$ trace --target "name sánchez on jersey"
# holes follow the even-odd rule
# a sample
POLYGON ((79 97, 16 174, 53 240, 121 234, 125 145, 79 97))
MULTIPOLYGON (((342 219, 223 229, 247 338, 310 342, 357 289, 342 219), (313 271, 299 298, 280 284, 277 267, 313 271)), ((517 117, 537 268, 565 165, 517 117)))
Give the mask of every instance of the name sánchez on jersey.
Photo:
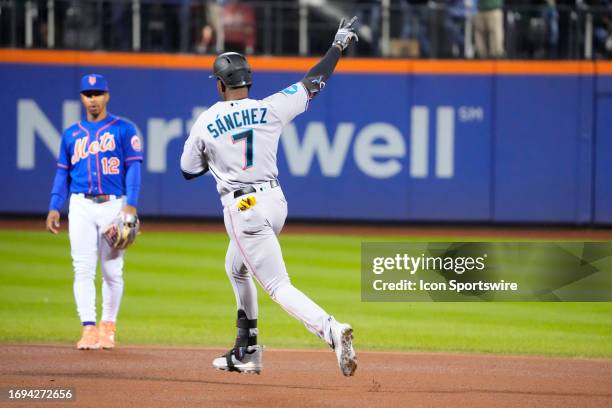
POLYGON ((109 132, 106 132, 101 136, 99 141, 94 140, 88 146, 89 137, 87 136, 79 139, 75 141, 73 154, 71 160, 72 165, 74 165, 82 159, 86 158, 90 155, 94 155, 101 152, 113 151, 117 147, 114 139, 114 135, 109 132))
POLYGON ((215 138, 230 130, 241 127, 259 124, 266 124, 267 122, 266 116, 267 112, 267 108, 252 108, 233 112, 223 116, 218 115, 213 123, 209 123, 206 127, 213 138, 215 138))

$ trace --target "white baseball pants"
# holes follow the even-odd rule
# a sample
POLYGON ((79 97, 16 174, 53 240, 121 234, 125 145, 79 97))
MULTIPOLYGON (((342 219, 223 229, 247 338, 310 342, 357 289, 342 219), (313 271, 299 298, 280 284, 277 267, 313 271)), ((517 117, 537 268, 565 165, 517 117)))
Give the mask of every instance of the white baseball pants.
POLYGON ((103 203, 95 203, 79 194, 72 194, 70 199, 69 212, 69 234, 74 273, 74 294, 77 307, 77 311, 82 322, 96 322, 96 292, 95 281, 98 257, 103 280, 102 291, 102 316, 101 320, 116 321, 122 297, 124 284, 122 275, 124 250, 116 250, 110 247, 101 235, 105 229, 120 212, 123 206, 123 199, 116 199, 103 203))
POLYGON ((252 277, 256 279, 265 291, 288 313, 303 323, 306 328, 330 344, 330 316, 324 310, 291 284, 286 268, 277 236, 283 228, 287 214, 287 203, 280 186, 265 191, 249 194, 255 196, 257 201, 255 206, 243 211, 238 210, 237 203, 247 195, 237 198, 224 196, 222 200, 224 207, 224 222, 230 241, 226 257, 226 271, 233 287, 238 309, 244 310, 248 319, 256 319, 258 315, 257 294, 252 277))

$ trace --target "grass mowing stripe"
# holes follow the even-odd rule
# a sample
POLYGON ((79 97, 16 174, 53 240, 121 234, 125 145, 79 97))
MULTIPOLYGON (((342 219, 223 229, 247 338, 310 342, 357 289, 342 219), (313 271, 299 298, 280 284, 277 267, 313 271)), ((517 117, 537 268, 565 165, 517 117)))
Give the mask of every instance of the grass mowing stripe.
MULTIPOLYGON (((453 237, 401 237, 287 235, 280 237, 289 274, 296 286, 341 320, 350 322, 355 328, 357 346, 362 349, 454 351, 612 357, 612 303, 362 303, 360 299, 360 250, 362 241, 451 241, 453 237)), ((154 344, 228 346, 233 342, 235 313, 234 296, 224 270, 224 259, 228 241, 224 233, 158 233, 145 231, 126 255, 125 278, 125 294, 119 321, 118 341, 124 344, 154 344)), ((77 339, 80 330, 72 293, 72 272, 68 241, 65 232, 58 237, 44 232, 0 231, 0 261, 4 265, 0 272, 0 341, 59 341, 71 343, 77 339)), ((261 342, 272 347, 314 347, 325 350, 325 345, 285 312, 259 289, 261 342)), ((98 277, 98 311, 101 300, 98 277)))

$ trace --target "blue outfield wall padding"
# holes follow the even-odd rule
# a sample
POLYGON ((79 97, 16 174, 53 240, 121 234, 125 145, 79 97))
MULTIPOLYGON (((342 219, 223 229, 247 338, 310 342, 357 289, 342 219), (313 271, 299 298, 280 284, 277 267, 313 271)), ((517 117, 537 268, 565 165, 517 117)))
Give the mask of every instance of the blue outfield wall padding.
POLYGON ((580 190, 579 165, 579 109, 580 77, 560 77, 534 76, 530 77, 497 77, 495 140, 494 220, 508 222, 578 222, 577 198, 580 190))
MULTIPOLYGON (((320 96, 311 102, 309 110, 286 128, 279 144, 279 178, 289 202, 289 217, 307 218, 405 221, 582 223, 612 221, 611 161, 606 159, 612 148, 612 130, 608 120, 612 107, 609 98, 598 97, 612 87, 607 85, 608 77, 585 75, 456 75, 335 73, 320 96)), ((77 82, 82 74, 96 72, 107 76, 111 90, 110 112, 131 119, 143 137, 146 151, 139 212, 143 215, 195 216, 221 216, 221 207, 212 178, 208 176, 186 182, 180 174, 179 161, 183 145, 195 116, 218 100, 214 81, 209 79, 207 70, 0 64, 0 104, 5 148, 0 168, 6 179, 1 188, 0 212, 46 213, 61 130, 81 117, 77 82)), ((299 72, 255 72, 251 97, 262 98, 300 80, 299 72)))
POLYGON ((612 75, 599 75, 595 77, 595 83, 596 91, 597 95, 609 94, 608 95, 612 94, 612 75))
POLYGON ((594 184, 595 188, 594 207, 594 221, 599 224, 612 224, 612 161, 609 156, 612 151, 612 93, 611 95, 598 97, 596 101, 596 126, 595 155, 595 165, 594 184))
POLYGON ((585 224, 593 221, 594 178, 595 164, 594 148, 595 138, 595 125, 594 121, 595 103, 595 78, 592 76, 580 76, 579 91, 578 132, 579 143, 578 148, 578 192, 576 196, 577 206, 577 222, 580 224, 585 224))

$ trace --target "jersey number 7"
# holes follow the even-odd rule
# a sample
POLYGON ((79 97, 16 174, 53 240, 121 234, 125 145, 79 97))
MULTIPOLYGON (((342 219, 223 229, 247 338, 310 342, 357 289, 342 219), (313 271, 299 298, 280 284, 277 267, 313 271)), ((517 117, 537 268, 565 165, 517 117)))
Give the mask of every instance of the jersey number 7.
POLYGON ((238 142, 245 141, 245 164, 243 168, 244 170, 253 166, 253 131, 254 130, 250 129, 243 132, 236 134, 232 135, 232 139, 234 144, 238 142))

